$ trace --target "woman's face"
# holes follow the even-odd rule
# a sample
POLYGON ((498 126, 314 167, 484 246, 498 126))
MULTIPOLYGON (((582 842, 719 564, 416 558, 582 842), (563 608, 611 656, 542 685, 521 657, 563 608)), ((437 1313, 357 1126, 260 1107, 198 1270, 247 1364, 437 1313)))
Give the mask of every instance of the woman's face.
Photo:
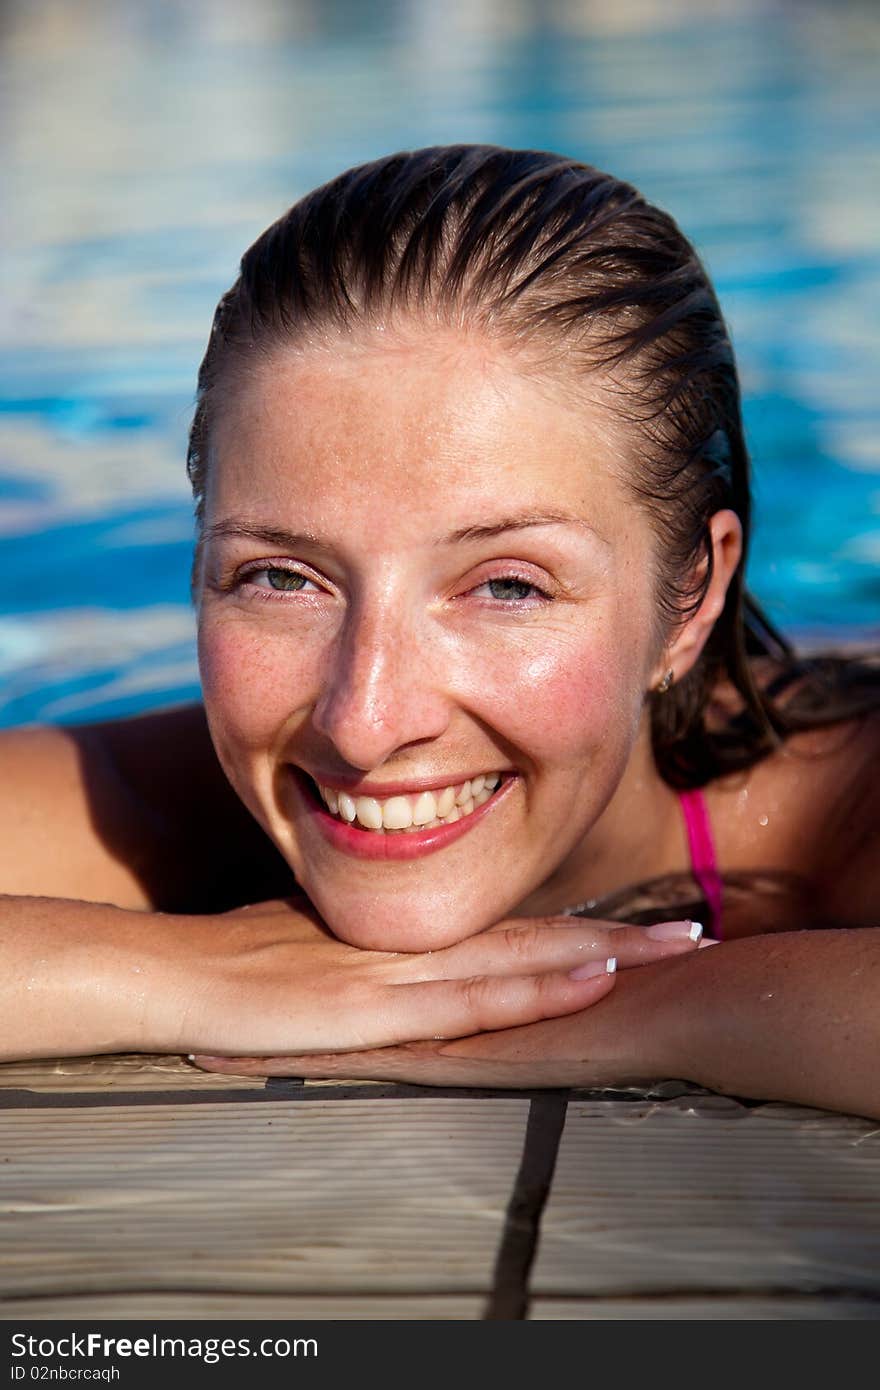
POLYGON ((406 335, 277 353, 231 384, 212 437, 199 594, 199 651, 205 703, 218 755, 234 787, 288 861, 299 883, 335 934, 356 946, 418 951, 448 945, 511 915, 552 876, 575 886, 590 845, 589 833, 615 795, 639 740, 646 691, 658 675, 651 528, 620 482, 624 446, 608 413, 529 377, 503 349, 480 339, 415 329, 406 335))

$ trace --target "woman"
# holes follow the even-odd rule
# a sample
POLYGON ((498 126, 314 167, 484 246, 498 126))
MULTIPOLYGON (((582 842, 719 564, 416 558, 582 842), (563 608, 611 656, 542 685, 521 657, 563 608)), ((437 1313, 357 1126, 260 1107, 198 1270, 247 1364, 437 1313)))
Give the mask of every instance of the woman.
POLYGON ((396 155, 350 171, 302 200, 253 244, 218 309, 201 373, 188 459, 201 527, 193 575, 205 706, 76 730, 28 730, 6 735, 5 901, 8 1057, 121 1050, 185 1051, 216 1071, 393 1077, 446 1084, 587 1085, 680 1077, 724 1091, 880 1116, 880 875, 877 852, 880 679, 867 661, 798 661, 743 588, 749 523, 748 469, 733 352, 706 272, 673 221, 615 178, 553 154, 461 145, 396 155), (695 899, 720 947, 698 950, 695 899))

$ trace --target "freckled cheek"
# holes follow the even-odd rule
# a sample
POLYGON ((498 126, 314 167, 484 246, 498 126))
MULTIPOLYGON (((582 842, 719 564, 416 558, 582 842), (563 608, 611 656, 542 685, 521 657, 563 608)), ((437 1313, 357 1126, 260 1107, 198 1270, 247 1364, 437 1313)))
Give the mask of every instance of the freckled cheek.
POLYGON ((243 747, 256 751, 272 741, 273 737, 305 705, 313 699, 317 674, 317 663, 306 656, 304 645, 289 641, 280 641, 243 623, 207 621, 200 626, 198 648, 203 697, 215 739, 228 748, 243 747))

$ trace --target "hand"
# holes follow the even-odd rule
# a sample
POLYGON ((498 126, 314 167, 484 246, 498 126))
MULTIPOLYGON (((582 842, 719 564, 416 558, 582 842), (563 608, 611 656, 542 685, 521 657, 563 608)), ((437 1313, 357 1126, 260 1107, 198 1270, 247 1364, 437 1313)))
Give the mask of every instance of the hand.
MULTIPOLYGON (((296 912, 289 903, 266 904, 235 913, 241 946, 224 964, 226 984, 214 1001, 215 1021, 188 1020, 187 1032, 196 1042, 173 1050, 188 1051, 203 1069, 246 1074, 389 1076, 398 1069, 425 1066, 444 1085, 450 1073, 470 1075, 468 1058, 480 1064, 522 1062, 523 1025, 570 1014, 578 1018, 614 990, 615 976, 602 968, 612 955, 622 971, 669 957, 693 953, 696 947, 684 924, 679 936, 653 936, 651 928, 569 917, 508 920, 451 947, 428 953, 391 954, 350 948, 331 937, 305 900, 297 900, 296 912), (451 1054, 441 1041, 461 1037, 476 1051, 451 1054), (600 972, 588 978, 573 979, 571 971, 592 966, 600 972), (500 1040, 496 1051, 480 1049, 486 1036, 500 1040), (425 1047, 387 1047, 391 1044, 410 1044, 430 1037, 425 1047), (302 1053, 321 1054, 317 1071, 302 1053)), ((540 1034, 531 1053, 532 1065, 542 1056, 540 1034)), ((492 1084, 534 1084, 530 1081, 488 1082, 492 1084)), ((468 1079, 450 1084, 481 1084, 468 1079)))
POLYGON ((755 934, 730 940, 719 950, 685 952, 622 971, 614 988, 582 1012, 457 1040, 431 1041, 346 1054, 198 1059, 207 1069, 239 1074, 382 1079, 428 1085, 500 1088, 635 1085, 674 1077, 731 1096, 783 1102, 880 1120, 880 1091, 876 1061, 880 1047, 880 928, 812 928, 755 934))

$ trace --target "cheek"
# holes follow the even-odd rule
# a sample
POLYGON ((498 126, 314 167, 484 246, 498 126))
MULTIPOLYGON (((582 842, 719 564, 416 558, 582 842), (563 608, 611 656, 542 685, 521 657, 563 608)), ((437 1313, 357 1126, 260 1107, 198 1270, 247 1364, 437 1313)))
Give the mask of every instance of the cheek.
POLYGON ((587 637, 547 643, 541 654, 506 663, 507 681, 492 680, 492 703, 486 702, 486 719, 536 762, 546 767, 556 765, 574 771, 576 759, 601 755, 617 761, 634 740, 641 716, 643 697, 637 664, 631 660, 625 645, 593 634, 587 637), (503 725, 499 715, 500 708, 504 711, 503 725), (493 692, 501 690, 500 700, 493 692))
POLYGON ((259 751, 267 745, 308 697, 313 672, 301 646, 270 640, 253 625, 234 621, 216 621, 208 617, 199 624, 198 657, 204 703, 215 743, 221 755, 259 751))

